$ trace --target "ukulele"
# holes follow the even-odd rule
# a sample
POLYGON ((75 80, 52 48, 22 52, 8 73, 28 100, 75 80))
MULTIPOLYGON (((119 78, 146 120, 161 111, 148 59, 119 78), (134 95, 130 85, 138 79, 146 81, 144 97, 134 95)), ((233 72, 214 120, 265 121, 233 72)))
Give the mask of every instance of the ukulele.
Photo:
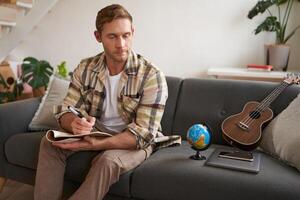
POLYGON ((243 150, 251 150, 257 147, 261 138, 261 133, 262 125, 273 118, 273 111, 269 107, 270 104, 290 85, 294 83, 297 84, 299 83, 299 75, 288 74, 287 78, 276 88, 261 102, 249 101, 251 102, 246 103, 241 113, 236 114, 229 117, 224 120, 222 124, 222 137, 230 144, 239 148, 243 150))

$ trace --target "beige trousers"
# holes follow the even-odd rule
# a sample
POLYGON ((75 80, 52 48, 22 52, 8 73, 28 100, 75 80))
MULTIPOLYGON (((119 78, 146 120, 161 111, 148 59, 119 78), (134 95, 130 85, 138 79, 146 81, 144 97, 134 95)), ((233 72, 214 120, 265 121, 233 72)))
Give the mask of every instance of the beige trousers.
MULTIPOLYGON (((70 200, 80 200, 84 199, 93 200, 102 200, 111 185, 119 180, 120 175, 136 167, 149 157, 152 152, 152 147, 149 147, 144 150, 108 150, 100 152, 97 156, 95 156, 91 164, 91 167, 84 181, 75 193, 70 198, 70 200)), ((55 147, 43 137, 40 147, 39 158, 37 169, 34 192, 34 200, 58 200, 62 199, 64 177, 66 162, 67 158, 75 152, 65 150, 55 147)))

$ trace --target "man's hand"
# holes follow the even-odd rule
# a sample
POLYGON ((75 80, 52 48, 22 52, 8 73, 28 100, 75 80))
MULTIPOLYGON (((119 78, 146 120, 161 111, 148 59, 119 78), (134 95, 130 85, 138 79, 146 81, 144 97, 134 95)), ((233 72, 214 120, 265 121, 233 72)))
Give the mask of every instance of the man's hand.
POLYGON ((90 133, 93 128, 94 125, 96 120, 94 117, 89 116, 85 118, 80 118, 73 114, 74 113, 68 112, 70 113, 66 113, 60 117, 60 124, 63 129, 74 134, 83 134, 90 133))
POLYGON ((52 144, 55 146, 60 148, 63 149, 74 151, 94 150, 102 150, 98 148, 97 149, 96 142, 100 140, 95 138, 96 137, 85 136, 82 140, 70 143, 57 143, 53 142, 52 144))
POLYGON ((76 117, 72 120, 71 125, 72 132, 75 134, 85 134, 90 133, 93 128, 94 125, 96 120, 95 121, 95 117, 90 117, 90 116, 86 118, 82 118, 76 117))

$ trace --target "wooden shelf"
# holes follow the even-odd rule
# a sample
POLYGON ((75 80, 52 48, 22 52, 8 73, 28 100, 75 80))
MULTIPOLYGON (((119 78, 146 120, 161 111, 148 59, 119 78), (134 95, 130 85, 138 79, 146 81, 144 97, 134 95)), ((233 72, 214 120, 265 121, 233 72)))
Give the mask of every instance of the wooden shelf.
POLYGON ((16 0, 0 0, 0 3, 12 4, 16 4, 16 0))
POLYGON ((35 0, 17 0, 16 5, 21 7, 31 9, 33 7, 34 1, 35 0))
POLYGON ((233 79, 246 80, 253 80, 264 81, 281 82, 286 77, 289 72, 277 71, 256 71, 248 70, 245 68, 209 68, 207 72, 208 75, 213 76, 217 78, 233 79))

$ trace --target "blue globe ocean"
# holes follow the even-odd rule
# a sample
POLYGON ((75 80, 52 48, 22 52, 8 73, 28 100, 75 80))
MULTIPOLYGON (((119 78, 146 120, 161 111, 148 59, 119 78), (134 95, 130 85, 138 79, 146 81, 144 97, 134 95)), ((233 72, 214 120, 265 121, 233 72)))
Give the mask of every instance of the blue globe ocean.
POLYGON ((200 124, 196 124, 192 126, 191 126, 188 131, 187 134, 187 138, 188 142, 192 145, 192 147, 198 150, 201 150, 207 148, 211 141, 211 135, 209 129, 204 125, 200 124))

